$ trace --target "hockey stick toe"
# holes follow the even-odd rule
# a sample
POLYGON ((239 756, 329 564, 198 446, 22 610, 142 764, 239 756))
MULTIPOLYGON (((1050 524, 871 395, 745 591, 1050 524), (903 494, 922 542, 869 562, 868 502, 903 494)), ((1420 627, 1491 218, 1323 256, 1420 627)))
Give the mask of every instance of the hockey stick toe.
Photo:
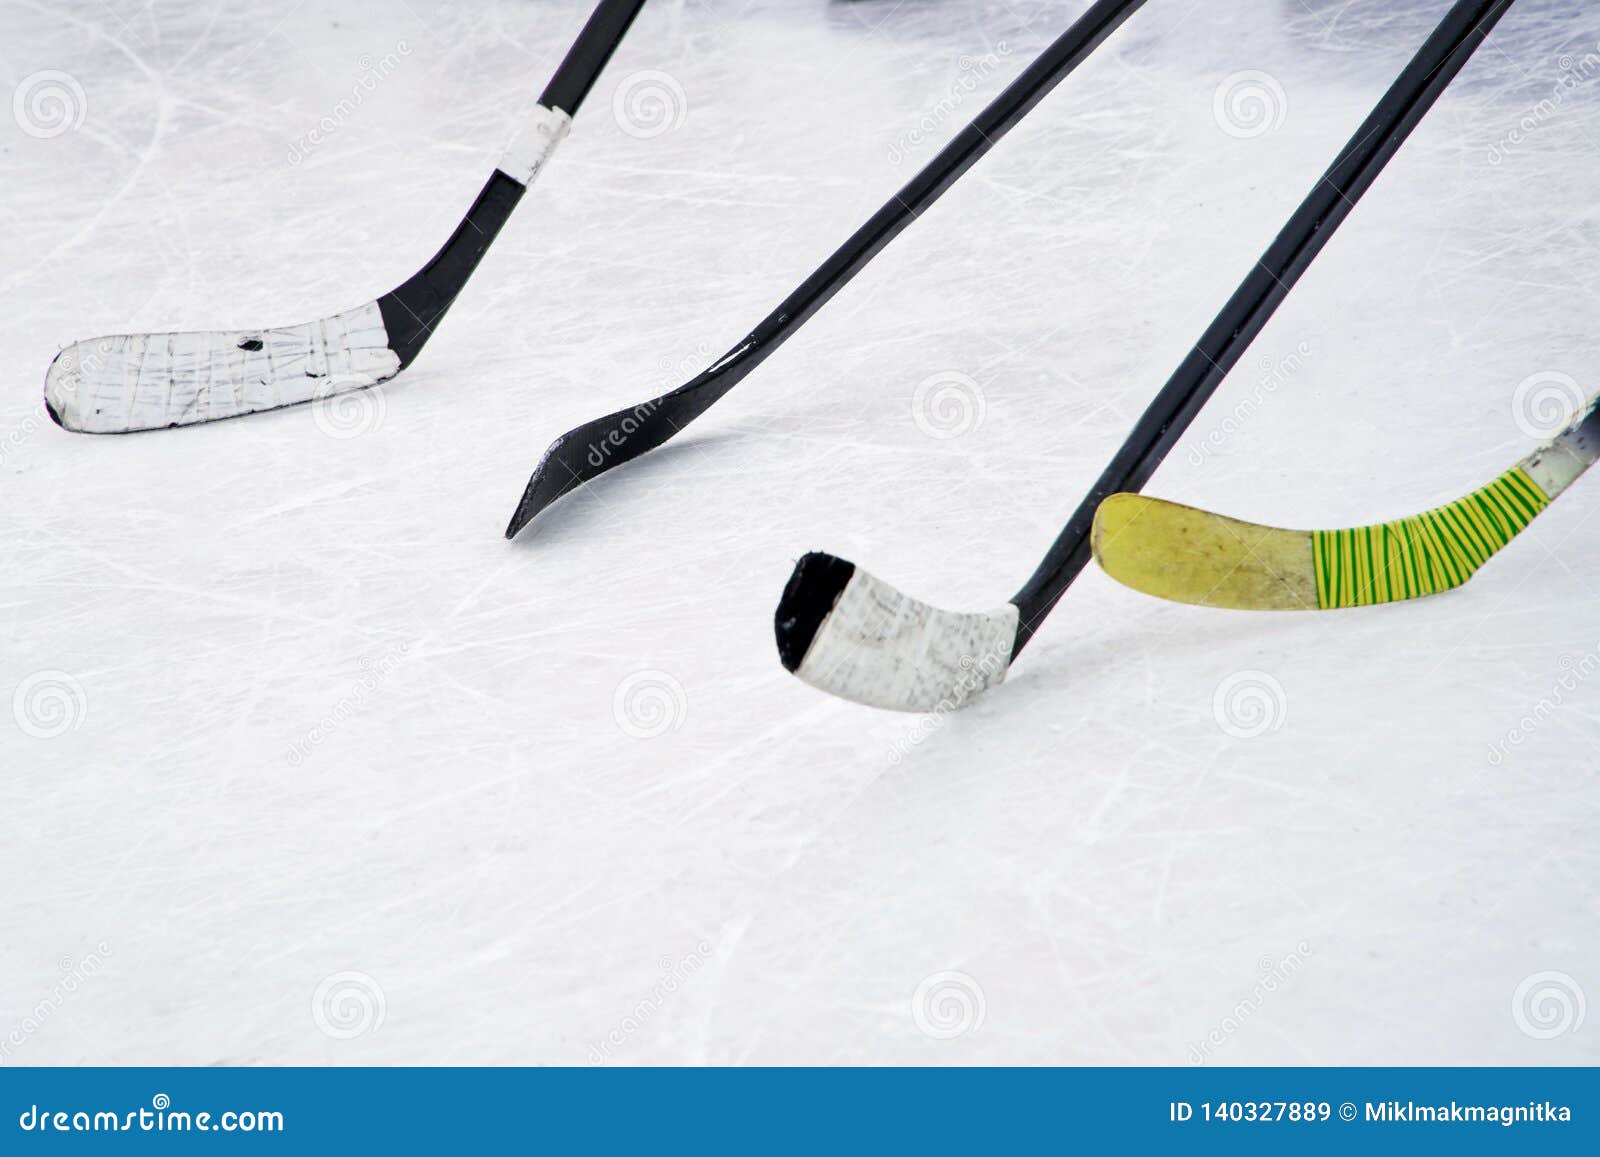
POLYGON ((1317 587, 1312 537, 1304 532, 1266 527, 1139 494, 1119 493, 1106 498, 1096 511, 1092 534, 1093 556, 1108 575, 1129 588, 1170 601, 1223 608, 1292 610, 1317 608, 1317 587))
POLYGON ((688 383, 667 394, 584 423, 554 439, 535 468, 505 532, 507 540, 514 538, 531 520, 563 496, 621 464, 663 445, 721 395, 715 391, 717 370, 715 366, 688 383))

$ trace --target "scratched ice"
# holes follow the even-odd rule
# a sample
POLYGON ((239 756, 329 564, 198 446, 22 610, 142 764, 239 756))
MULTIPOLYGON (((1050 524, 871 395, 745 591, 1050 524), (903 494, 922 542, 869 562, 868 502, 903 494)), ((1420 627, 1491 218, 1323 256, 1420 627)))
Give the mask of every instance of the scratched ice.
MULTIPOLYGON (((825 699, 779 668, 769 616, 795 557, 821 546, 942 607, 987 608, 1010 596, 1164 377, 1440 15, 1446 0, 1155 0, 724 404, 676 443, 569 497, 512 545, 500 533, 534 462, 555 433, 687 378, 739 338, 1084 7, 1082 1, 650 3, 556 156, 422 357, 382 390, 205 427, 112 438, 65 434, 40 409, 43 370, 63 344, 102 333, 285 325, 351 307, 404 280, 451 230, 586 14, 582 3, 12 1, 0 22, 0 533, 0 1060, 10 1063, 246 1062, 1597 1063, 1600 1038, 1559 1015, 1599 996, 1600 479, 1585 478, 1463 590, 1421 603, 1323 616, 1246 615, 1155 603, 1088 572, 997 692, 949 719, 902 717, 825 699)), ((1348 526, 1412 513, 1481 485, 1539 441, 1527 413, 1594 390, 1600 243, 1600 8, 1521 0, 1360 207, 1155 478, 1151 492, 1279 526, 1348 526)))

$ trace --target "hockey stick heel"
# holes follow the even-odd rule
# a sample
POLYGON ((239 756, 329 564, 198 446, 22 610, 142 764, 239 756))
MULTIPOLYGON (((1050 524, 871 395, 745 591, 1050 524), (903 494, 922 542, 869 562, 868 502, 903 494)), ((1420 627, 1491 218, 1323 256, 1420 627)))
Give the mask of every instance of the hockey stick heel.
POLYGON ((964 706, 973 696, 1004 681, 1015 643, 1019 611, 1010 603, 985 614, 945 611, 910 597, 846 561, 815 551, 801 558, 788 582, 775 615, 776 640, 782 664, 803 681, 836 696, 874 707, 911 712, 948 711, 964 706))

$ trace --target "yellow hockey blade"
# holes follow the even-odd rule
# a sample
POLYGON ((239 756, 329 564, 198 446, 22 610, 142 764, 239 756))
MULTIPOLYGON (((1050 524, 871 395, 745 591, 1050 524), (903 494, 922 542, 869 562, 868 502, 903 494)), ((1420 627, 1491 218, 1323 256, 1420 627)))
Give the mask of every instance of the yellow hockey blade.
POLYGON ((1268 527, 1138 494, 1122 493, 1110 496, 1098 507, 1092 533, 1092 549, 1097 562, 1111 577, 1129 587, 1160 598, 1195 605, 1248 610, 1316 610, 1319 606, 1311 532, 1268 527))

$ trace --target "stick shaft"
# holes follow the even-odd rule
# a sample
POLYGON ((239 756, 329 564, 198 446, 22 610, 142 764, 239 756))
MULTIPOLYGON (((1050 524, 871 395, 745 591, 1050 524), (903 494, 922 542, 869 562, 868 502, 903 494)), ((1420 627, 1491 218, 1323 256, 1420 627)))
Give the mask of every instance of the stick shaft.
POLYGON ((1144 0, 1098 0, 1042 53, 927 164, 714 367, 689 417, 698 416, 753 370, 826 303, 899 234, 928 208, 1146 1, 1144 0))
POLYGON ((601 0, 540 97, 539 103, 549 108, 559 109, 571 116, 575 114, 617 48, 643 4, 644 0, 601 0))
POLYGON ((575 113, 631 25, 645 0, 601 0, 561 62, 517 141, 500 163, 449 240, 422 269, 378 301, 391 347, 399 357, 401 370, 414 361, 512 214, 549 153, 565 132, 564 119, 575 113), (537 132, 552 117, 559 123, 558 132, 540 145, 537 132))

